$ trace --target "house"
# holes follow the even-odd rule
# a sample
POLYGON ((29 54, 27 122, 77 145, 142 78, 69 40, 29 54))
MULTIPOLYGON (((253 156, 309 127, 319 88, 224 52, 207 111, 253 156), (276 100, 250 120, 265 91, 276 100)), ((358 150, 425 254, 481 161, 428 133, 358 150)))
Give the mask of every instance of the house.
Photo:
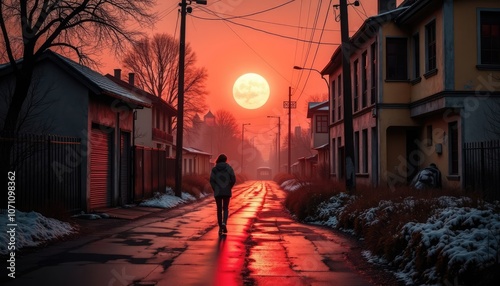
MULTIPOLYGON (((32 91, 38 102, 43 102, 43 110, 36 113, 36 123, 47 122, 43 131, 48 134, 77 137, 81 138, 81 148, 73 154, 62 154, 52 155, 45 166, 37 166, 36 173, 46 172, 51 174, 58 171, 62 173, 80 169, 80 174, 74 183, 79 191, 77 195, 79 209, 88 211, 126 204, 131 200, 130 172, 131 168, 130 151, 133 128, 133 113, 136 109, 152 107, 150 103, 145 101, 97 72, 47 49, 36 63, 32 91), (58 161, 60 156, 65 161, 58 161)), ((26 201, 36 201, 41 204, 45 200, 51 200, 52 190, 58 183, 55 178, 49 187, 42 185, 37 185, 18 193, 26 201)), ((10 67, 6 66, 0 73, 1 97, 7 97, 14 82, 10 67)), ((58 203, 64 208, 68 203, 65 197, 58 203)), ((0 114, 5 114, 6 108, 3 104, 0 108, 0 114)), ((37 130, 28 130, 28 126, 20 132, 36 132, 37 130)), ((41 162, 33 154, 34 163, 41 162)))
POLYGON ((151 108, 140 109, 136 110, 136 118, 134 132, 134 145, 138 145, 146 147, 161 149, 166 151, 168 157, 174 157, 173 148, 173 142, 172 125, 173 117, 177 116, 177 111, 173 106, 162 99, 135 86, 135 73, 129 73, 128 82, 121 79, 121 69, 114 69, 114 75, 106 74, 106 77, 122 87, 135 94, 140 98, 151 103, 151 108))
POLYGON ((183 174, 209 175, 213 166, 213 165, 210 161, 212 155, 195 148, 189 147, 183 147, 183 174))
POLYGON ((315 174, 328 176, 330 163, 329 144, 329 100, 324 102, 309 102, 308 105, 307 118, 310 118, 311 122, 311 149, 316 150, 317 154, 317 165, 313 166, 316 172, 321 170, 321 174, 314 172, 315 174))
MULTIPOLYGON (((391 187, 409 182, 416 172, 434 162, 442 173, 443 187, 452 188, 464 187, 464 163, 462 146, 466 143, 499 138, 498 123, 491 120, 500 108, 500 94, 498 88, 498 80, 500 65, 500 3, 494 0, 472 1, 456 1, 406 0, 394 9, 383 12, 366 20, 350 39, 351 49, 350 54, 353 119, 356 181, 361 184, 386 185, 391 187)), ((341 47, 339 47, 321 73, 329 76, 331 89, 330 100, 330 134, 331 176, 340 179, 344 178, 344 125, 342 76, 341 47)), ((378 1, 387 4, 396 1, 378 1)))

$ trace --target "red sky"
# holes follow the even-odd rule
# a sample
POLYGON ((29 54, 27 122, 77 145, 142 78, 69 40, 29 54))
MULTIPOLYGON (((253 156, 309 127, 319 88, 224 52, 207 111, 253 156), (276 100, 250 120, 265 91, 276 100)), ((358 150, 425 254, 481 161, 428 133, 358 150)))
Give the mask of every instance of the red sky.
MULTIPOLYGON (((283 109, 283 101, 288 100, 288 89, 292 86, 292 100, 297 102, 298 108, 292 111, 292 131, 297 124, 307 128, 306 111, 307 102, 311 95, 326 95, 327 91, 326 83, 317 72, 299 71, 293 69, 294 65, 322 70, 326 65, 340 42, 340 22, 335 21, 334 16, 339 14, 339 10, 334 11, 333 5, 338 4, 338 0, 329 1, 313 0, 278 0, 256 1, 232 0, 208 0, 208 6, 192 3, 193 12, 187 16, 186 27, 186 42, 192 46, 198 58, 198 66, 207 67, 208 74, 207 88, 209 92, 207 103, 212 113, 221 108, 232 112, 240 124, 252 123, 245 127, 245 136, 248 140, 253 137, 256 145, 268 146, 275 139, 277 119, 268 119, 267 116, 280 116, 282 124, 282 138, 285 138, 287 129, 287 110, 283 109), (257 73, 266 78, 270 86, 270 97, 267 103, 259 109, 249 110, 240 107, 233 98, 232 92, 233 84, 240 75, 250 72, 257 73), (310 41, 323 43, 319 45, 310 41)), ((178 38, 180 17, 178 11, 179 0, 159 1, 155 9, 161 17, 160 21, 150 33, 169 33, 178 38)), ((359 7, 349 6, 349 25, 351 33, 355 31, 367 17, 376 14, 376 0, 361 0, 359 7)), ((110 74, 115 66, 109 65, 101 72, 110 74)))

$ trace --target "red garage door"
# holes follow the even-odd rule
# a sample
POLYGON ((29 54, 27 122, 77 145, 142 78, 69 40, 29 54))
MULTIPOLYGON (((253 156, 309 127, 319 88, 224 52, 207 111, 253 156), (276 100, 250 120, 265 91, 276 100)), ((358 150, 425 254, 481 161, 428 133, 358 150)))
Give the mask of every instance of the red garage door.
POLYGON ((110 151, 111 133, 103 131, 98 128, 92 128, 91 137, 91 158, 90 171, 91 175, 90 182, 90 209, 92 210, 98 208, 110 206, 111 199, 111 160, 110 151))

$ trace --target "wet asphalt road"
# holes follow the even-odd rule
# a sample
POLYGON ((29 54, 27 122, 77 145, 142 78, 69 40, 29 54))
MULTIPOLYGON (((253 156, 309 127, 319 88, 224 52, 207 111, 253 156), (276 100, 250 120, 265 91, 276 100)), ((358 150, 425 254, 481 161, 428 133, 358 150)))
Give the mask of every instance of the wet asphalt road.
POLYGON ((145 217, 92 233, 76 240, 53 245, 45 249, 25 255, 18 260, 18 277, 2 285, 69 285, 73 286, 102 285, 292 285, 376 285, 368 275, 355 268, 348 258, 356 248, 351 239, 324 228, 296 223, 284 209, 282 204, 286 194, 272 181, 253 181, 236 186, 230 206, 230 214, 227 227, 229 232, 226 236, 219 236, 216 219, 215 202, 212 198, 171 210, 160 211, 145 217))

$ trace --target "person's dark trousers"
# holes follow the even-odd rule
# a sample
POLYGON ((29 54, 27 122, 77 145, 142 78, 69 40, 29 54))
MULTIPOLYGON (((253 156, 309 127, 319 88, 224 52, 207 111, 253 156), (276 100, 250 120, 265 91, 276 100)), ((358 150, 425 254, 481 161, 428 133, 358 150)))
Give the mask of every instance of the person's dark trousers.
POLYGON ((221 227, 223 223, 224 225, 227 224, 228 214, 228 208, 230 200, 230 197, 226 196, 221 196, 223 197, 215 197, 217 208, 217 218, 219 227, 221 227))

